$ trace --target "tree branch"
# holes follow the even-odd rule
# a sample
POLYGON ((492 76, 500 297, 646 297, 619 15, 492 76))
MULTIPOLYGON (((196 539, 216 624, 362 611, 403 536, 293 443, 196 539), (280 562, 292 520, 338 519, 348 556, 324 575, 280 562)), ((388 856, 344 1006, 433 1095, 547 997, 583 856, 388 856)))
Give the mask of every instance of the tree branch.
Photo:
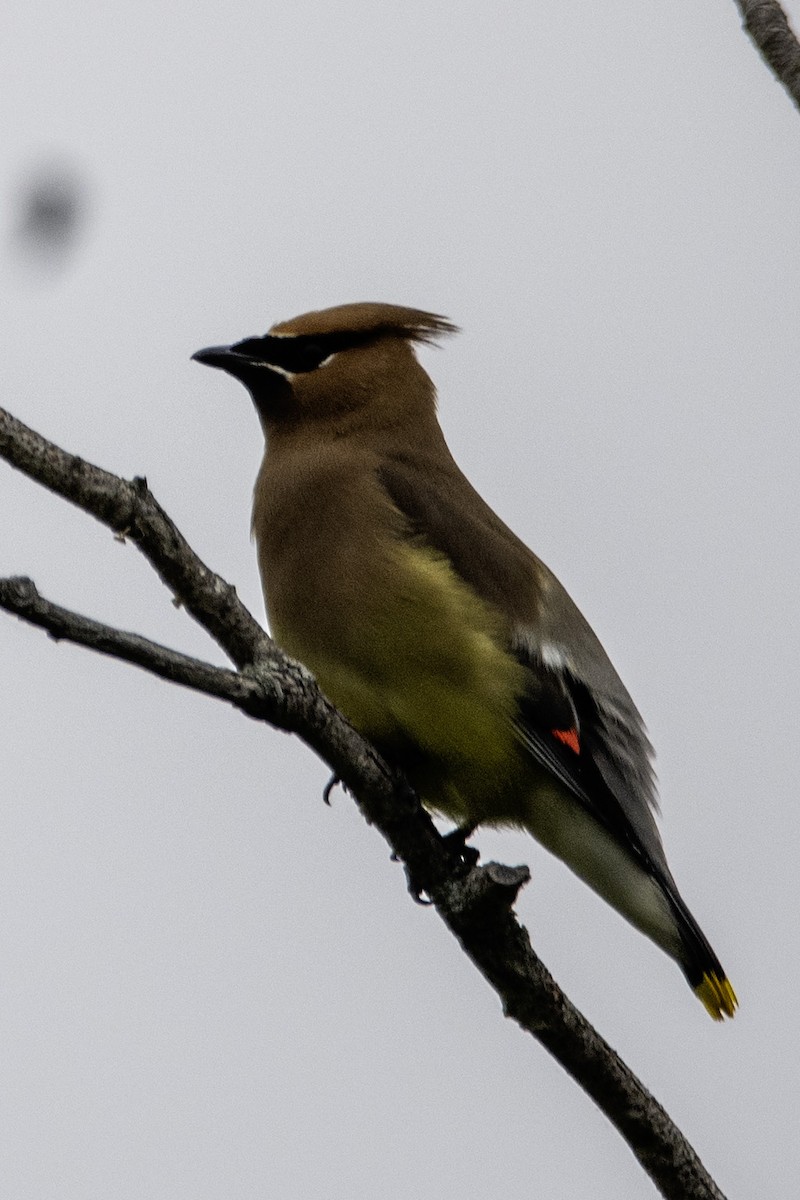
POLYGON ((0 578, 0 607, 31 624, 46 630, 53 640, 66 640, 143 668, 159 677, 234 703, 239 696, 244 707, 247 692, 255 693, 255 685, 235 671, 220 668, 172 650, 137 634, 122 631, 52 603, 41 596, 32 580, 24 577, 0 578))
POLYGON ((132 539, 180 603, 212 637, 239 667, 260 657, 271 658, 275 646, 239 600, 233 587, 205 566, 152 495, 143 477, 127 481, 58 448, 0 407, 0 456, 32 479, 99 520, 120 537, 132 539))
POLYGON ((235 589, 210 571, 196 556, 140 478, 128 482, 64 452, 0 408, 0 455, 27 475, 132 540, 188 610, 228 654, 239 670, 223 669, 168 649, 136 634, 122 632, 46 601, 27 579, 0 580, 0 606, 51 634, 134 664, 164 678, 233 704, 247 715, 299 734, 348 786, 367 821, 376 825, 398 858, 404 863, 412 892, 427 895, 471 959, 500 996, 505 1013, 542 1043, 593 1099, 619 1131, 665 1198, 669 1200, 725 1200, 679 1129, 631 1071, 569 1001, 534 952, 526 930, 518 922, 511 907, 528 876, 527 867, 470 866, 437 831, 405 780, 387 765, 320 692, 310 673, 276 647, 237 598, 235 589))
POLYGON ((742 16, 745 29, 757 47, 762 57, 789 94, 797 107, 800 108, 800 45, 780 4, 775 0, 735 0, 742 16))

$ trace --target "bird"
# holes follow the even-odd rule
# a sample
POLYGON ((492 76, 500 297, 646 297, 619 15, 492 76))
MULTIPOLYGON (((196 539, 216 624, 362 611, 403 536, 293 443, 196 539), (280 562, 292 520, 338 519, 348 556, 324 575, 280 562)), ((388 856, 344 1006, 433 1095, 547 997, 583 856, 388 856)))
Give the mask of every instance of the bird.
POLYGON ((273 325, 265 335, 200 350, 192 358, 240 380, 250 393, 265 436, 265 453, 255 484, 252 523, 270 632, 279 646, 311 670, 324 693, 387 760, 401 767, 426 808, 468 832, 481 825, 524 829, 677 963, 712 1019, 732 1017, 739 1001, 717 957, 677 889, 659 834, 653 753, 642 718, 594 631, 555 576, 482 499, 455 463, 438 422, 435 385, 418 360, 416 349, 459 331, 448 319, 430 312, 375 301, 316 310, 273 325))

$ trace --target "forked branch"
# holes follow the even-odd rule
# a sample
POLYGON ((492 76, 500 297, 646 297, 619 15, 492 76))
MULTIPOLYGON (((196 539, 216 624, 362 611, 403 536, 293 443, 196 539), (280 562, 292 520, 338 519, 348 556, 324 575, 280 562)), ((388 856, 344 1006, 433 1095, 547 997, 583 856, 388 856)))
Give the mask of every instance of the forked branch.
POLYGON ((249 716, 296 733, 316 751, 349 788, 367 821, 375 824, 406 869, 412 893, 428 896, 471 960, 496 990, 506 1014, 541 1042, 595 1101, 619 1131, 663 1195, 671 1200, 725 1200, 679 1129, 631 1071, 569 1001, 534 952, 512 909, 518 892, 528 877, 527 868, 469 864, 437 831, 405 780, 389 767, 320 692, 308 671, 282 653, 239 601, 234 588, 204 566, 140 478, 128 482, 61 450, 0 408, 0 455, 28 476, 133 541, 188 612, 225 651, 237 669, 223 669, 72 612, 41 597, 30 579, 0 579, 0 606, 51 634, 134 664, 162 678, 231 703, 249 716))

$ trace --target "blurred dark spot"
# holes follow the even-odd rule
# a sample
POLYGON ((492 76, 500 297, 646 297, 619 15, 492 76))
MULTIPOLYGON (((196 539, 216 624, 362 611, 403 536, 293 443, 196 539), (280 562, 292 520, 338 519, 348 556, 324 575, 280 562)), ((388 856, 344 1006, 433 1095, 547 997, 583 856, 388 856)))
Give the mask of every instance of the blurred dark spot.
POLYGON ((19 188, 13 232, 13 239, 16 249, 33 265, 62 267, 74 249, 85 222, 86 210, 86 186, 75 169, 62 165, 51 164, 32 171, 29 177, 19 188))

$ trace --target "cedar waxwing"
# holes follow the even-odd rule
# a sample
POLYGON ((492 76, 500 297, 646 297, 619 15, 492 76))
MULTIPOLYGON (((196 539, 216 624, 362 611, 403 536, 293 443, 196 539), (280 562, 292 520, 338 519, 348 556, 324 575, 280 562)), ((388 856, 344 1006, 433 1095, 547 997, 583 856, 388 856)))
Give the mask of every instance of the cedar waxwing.
POLYGON ((481 499, 453 461, 437 420, 434 385, 415 357, 414 346, 456 331, 451 323, 435 314, 378 303, 360 303, 313 312, 273 326, 267 335, 197 352, 194 359, 232 374, 250 390, 265 434, 267 448, 255 487, 253 525, 270 628, 277 643, 310 669, 329 698, 387 758, 401 766, 427 807, 466 827, 484 824, 524 828, 677 962, 713 1019, 732 1016, 738 1001, 719 961, 681 897, 667 864, 656 822, 652 752, 640 714, 591 628, 558 581, 481 499))

